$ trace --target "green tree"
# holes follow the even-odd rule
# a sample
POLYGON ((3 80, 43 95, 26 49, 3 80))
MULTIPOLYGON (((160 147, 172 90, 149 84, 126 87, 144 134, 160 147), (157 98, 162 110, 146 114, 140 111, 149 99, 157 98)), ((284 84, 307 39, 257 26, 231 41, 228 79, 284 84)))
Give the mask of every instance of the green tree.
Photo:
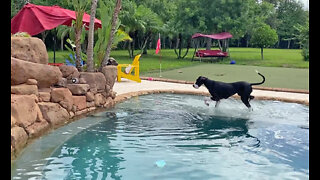
POLYGON ((74 8, 76 16, 76 19, 73 26, 75 31, 75 36, 76 54, 76 68, 77 68, 80 73, 81 71, 82 73, 83 69, 81 65, 81 35, 84 28, 83 25, 83 16, 88 5, 89 5, 89 1, 87 0, 71 0, 73 1, 68 1, 68 3, 72 4, 74 8))
POLYGON ((267 24, 273 27, 277 24, 275 20, 272 19, 275 17, 276 13, 274 9, 274 5, 273 5, 266 1, 262 1, 261 3, 258 3, 254 0, 248 0, 246 8, 242 11, 243 16, 242 14, 243 19, 241 19, 243 30, 244 28, 245 34, 246 45, 248 48, 251 37, 252 37, 253 31, 253 30, 260 26, 262 24, 267 24), (275 24, 270 24, 269 22, 273 22, 275 24))
POLYGON ((137 37, 138 30, 142 30, 146 27, 144 27, 144 22, 136 17, 135 15, 137 10, 137 6, 135 2, 133 1, 125 0, 123 4, 123 9, 120 14, 119 17, 121 19, 121 23, 123 24, 124 31, 130 35, 130 36, 133 40, 127 44, 129 56, 131 59, 134 55, 135 45, 135 41, 137 37))
POLYGON ((149 8, 148 8, 141 3, 138 7, 134 2, 126 1, 123 11, 120 16, 124 29, 130 36, 133 40, 128 45, 129 56, 133 58, 133 52, 136 48, 140 48, 141 53, 147 54, 146 48, 147 43, 151 40, 153 34, 157 34, 162 27, 163 23, 160 17, 154 12, 149 8))
MULTIPOLYGON (((202 1, 194 1, 178 0, 177 3, 177 10, 175 18, 172 22, 171 20, 169 25, 173 27, 171 32, 173 36, 174 47, 174 51, 177 57, 177 59, 182 59, 186 56, 189 51, 189 49, 191 46, 191 37, 194 33, 199 32, 204 33, 208 32, 208 26, 206 23, 206 16, 205 18, 204 12, 201 11, 203 4, 202 6, 202 1), (183 50, 184 45, 185 43, 187 48, 183 54, 183 50)), ((208 15, 207 19, 212 19, 208 15)))
POLYGON ((309 18, 308 21, 304 24, 306 25, 299 25, 299 24, 293 27, 299 32, 296 35, 295 33, 295 37, 299 42, 299 43, 302 48, 302 55, 305 61, 309 61, 309 18))
POLYGON ((307 15, 308 15, 307 11, 305 11, 304 12, 302 3, 298 1, 286 0, 279 2, 279 6, 277 9, 277 18, 279 22, 278 29, 277 27, 277 32, 279 36, 280 41, 287 41, 287 48, 290 48, 291 43, 294 38, 294 34, 298 33, 297 32, 295 28, 292 27, 299 25, 304 25, 307 20, 307 15))
MULTIPOLYGON (((107 45, 109 41, 111 31, 111 27, 113 8, 112 1, 110 0, 103 0, 105 1, 100 0, 99 3, 100 8, 97 8, 97 14, 101 16, 100 19, 101 17, 102 28, 97 29, 97 40, 94 46, 94 62, 95 68, 100 68, 103 63, 102 63, 106 53, 107 45)), ((122 41, 131 41, 131 39, 129 35, 120 29, 119 30, 120 24, 120 22, 118 21, 115 28, 117 30, 114 36, 112 43, 111 48, 116 48, 118 43, 122 41)))
POLYGON ((138 7, 135 15, 137 19, 139 19, 143 24, 144 29, 139 30, 138 35, 140 35, 139 48, 141 51, 141 53, 147 54, 147 50, 146 46, 152 37, 153 34, 157 34, 162 26, 164 24, 163 23, 160 17, 149 8, 146 7, 142 5, 139 5, 138 7))
POLYGON ((108 45, 107 43, 106 53, 104 58, 102 62, 101 63, 101 67, 105 66, 109 58, 112 46, 114 35, 115 37, 115 33, 116 33, 119 26, 117 26, 118 22, 118 16, 120 12, 121 8, 121 0, 117 0, 116 3, 116 5, 113 12, 111 24, 111 30, 109 36, 108 45))
POLYGON ((261 49, 261 57, 262 61, 264 59, 263 54, 263 48, 265 48, 273 45, 278 41, 278 37, 276 31, 266 24, 261 24, 260 27, 256 28, 253 32, 252 38, 251 39, 251 43, 261 49))

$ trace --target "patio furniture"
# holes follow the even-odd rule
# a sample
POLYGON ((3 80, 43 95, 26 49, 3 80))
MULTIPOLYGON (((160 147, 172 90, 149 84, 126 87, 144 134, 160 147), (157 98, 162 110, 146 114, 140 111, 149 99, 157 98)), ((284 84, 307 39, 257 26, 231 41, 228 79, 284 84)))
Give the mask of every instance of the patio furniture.
POLYGON ((192 36, 192 39, 196 39, 194 40, 194 44, 196 40, 197 40, 197 42, 195 46, 195 49, 193 57, 192 56, 192 61, 196 60, 195 57, 199 59, 199 61, 200 61, 206 58, 209 58, 211 62, 212 62, 217 59, 219 62, 220 58, 222 61, 224 57, 229 57, 229 53, 227 52, 228 48, 227 45, 229 44, 225 41, 227 40, 233 36, 229 33, 227 32, 223 32, 221 33, 215 34, 211 34, 209 35, 205 34, 197 33, 192 36), (197 50, 199 45, 199 41, 198 38, 207 38, 214 39, 218 40, 219 48, 219 50, 197 50), (220 41, 221 40, 223 40, 224 42, 224 48, 221 48, 220 41))
POLYGON ((117 81, 120 82, 121 82, 121 78, 125 78, 130 80, 135 81, 139 83, 141 82, 141 80, 139 76, 139 60, 141 56, 141 54, 137 54, 139 55, 136 55, 132 63, 133 64, 118 64, 117 69, 118 74, 117 77, 117 81))

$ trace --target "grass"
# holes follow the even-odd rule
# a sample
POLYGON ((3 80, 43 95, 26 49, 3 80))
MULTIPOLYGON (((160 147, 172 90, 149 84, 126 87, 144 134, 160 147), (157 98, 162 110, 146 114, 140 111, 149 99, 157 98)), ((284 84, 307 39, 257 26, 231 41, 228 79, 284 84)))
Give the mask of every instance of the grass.
MULTIPOLYGON (((235 60, 237 65, 247 65, 269 67, 277 67, 300 68, 309 68, 309 61, 304 61, 301 54, 301 50, 297 49, 264 49, 264 60, 261 60, 260 49, 256 48, 230 48, 230 57, 226 58, 222 61, 214 64, 229 64, 230 60, 235 60)), ((141 73, 156 71, 159 69, 159 64, 161 58, 162 67, 163 71, 178 68, 191 66, 199 64, 206 63, 204 62, 200 63, 199 61, 191 61, 195 49, 190 49, 188 55, 183 59, 177 59, 175 54, 172 49, 162 49, 161 52, 161 57, 160 59, 160 55, 156 55, 154 50, 149 50, 147 55, 142 55, 140 60, 140 69, 141 73)), ((115 58, 119 63, 131 63, 133 58, 129 58, 127 50, 115 50, 111 52, 111 56, 115 58)), ((64 62, 64 55, 69 55, 68 51, 56 51, 56 63, 64 62)), ((48 51, 49 58, 49 62, 53 62, 53 51, 48 51)), ((135 52, 136 53, 140 52, 137 49, 135 52)))
MULTIPOLYGON (((309 68, 309 63, 308 61, 304 61, 302 56, 301 53, 302 50, 298 49, 273 49, 265 48, 264 51, 264 60, 261 60, 261 56, 260 49, 256 48, 230 48, 230 53, 231 59, 236 61, 237 64, 244 65, 252 65, 256 66, 273 67, 278 67, 301 68, 309 68)), ((227 63, 229 62, 224 62, 227 63)))
MULTIPOLYGON (((253 71, 257 69, 266 76, 266 82, 264 86, 269 87, 273 87, 297 89, 309 89, 309 61, 303 61, 300 49, 264 49, 264 60, 261 60, 260 49, 256 48, 230 48, 230 57, 220 62, 214 63, 194 61, 191 61, 194 51, 194 49, 190 49, 188 54, 185 59, 177 59, 173 50, 165 49, 161 50, 161 57, 155 53, 155 50, 149 50, 147 55, 142 55, 140 59, 140 72, 141 76, 159 77, 160 60, 161 60, 162 70, 162 75, 164 78, 194 81, 199 75, 203 75, 213 79, 229 82, 244 80, 251 82, 258 82, 262 79, 253 71), (230 60, 236 60, 236 65, 229 65, 230 60)), ((133 59, 134 58, 129 58, 127 50, 115 50, 111 52, 111 56, 115 58, 119 64, 131 64, 133 59)), ((56 62, 64 62, 64 58, 63 55, 68 55, 68 51, 58 51, 56 54, 56 62)), ((53 52, 49 50, 49 62, 53 62, 53 52)), ((136 49, 135 54, 140 53, 136 49)))
MULTIPOLYGON (((253 83, 262 81, 261 77, 255 73, 255 69, 265 76, 266 80, 264 84, 259 86, 267 87, 280 88, 296 89, 309 90, 309 70, 307 69, 290 68, 272 67, 268 67, 245 65, 216 64, 202 64, 196 66, 190 67, 186 67, 162 72, 162 78, 174 79, 181 80, 191 81, 195 81, 198 76, 202 75, 214 80, 226 82, 247 81, 253 83)), ((152 73, 146 73, 142 75, 149 77, 159 77, 159 71, 152 73)))

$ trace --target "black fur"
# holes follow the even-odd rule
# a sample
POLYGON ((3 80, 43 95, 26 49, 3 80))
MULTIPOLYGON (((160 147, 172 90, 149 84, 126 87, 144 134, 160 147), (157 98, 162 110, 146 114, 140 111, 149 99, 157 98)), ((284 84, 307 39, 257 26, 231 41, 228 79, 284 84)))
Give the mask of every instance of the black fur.
POLYGON ((254 98, 254 96, 250 95, 252 91, 252 85, 260 85, 264 83, 265 82, 265 78, 261 73, 257 72, 263 79, 263 81, 259 83, 250 83, 243 81, 236 82, 232 83, 228 83, 216 81, 214 81, 200 75, 193 86, 195 88, 197 88, 204 84, 209 91, 211 95, 211 100, 216 101, 216 107, 217 105, 221 99, 226 99, 233 95, 237 93, 241 98, 242 102, 249 108, 252 106, 248 102, 254 98))

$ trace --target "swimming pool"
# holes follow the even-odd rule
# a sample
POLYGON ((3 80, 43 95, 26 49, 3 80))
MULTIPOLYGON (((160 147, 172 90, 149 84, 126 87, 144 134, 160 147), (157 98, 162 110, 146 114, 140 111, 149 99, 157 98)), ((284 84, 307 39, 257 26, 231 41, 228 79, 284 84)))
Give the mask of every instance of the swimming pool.
POLYGON ((308 179, 309 175, 309 107, 301 104, 272 101, 266 101, 254 100, 250 102, 254 111, 249 111, 240 100, 230 98, 222 101, 216 109, 212 103, 208 108, 204 103, 203 96, 170 94, 154 94, 136 97, 116 105, 113 109, 87 117, 60 128, 28 145, 17 159, 13 162, 11 170, 12 179, 128 179, 132 180, 155 179, 276 179, 294 178, 299 179, 308 179))

